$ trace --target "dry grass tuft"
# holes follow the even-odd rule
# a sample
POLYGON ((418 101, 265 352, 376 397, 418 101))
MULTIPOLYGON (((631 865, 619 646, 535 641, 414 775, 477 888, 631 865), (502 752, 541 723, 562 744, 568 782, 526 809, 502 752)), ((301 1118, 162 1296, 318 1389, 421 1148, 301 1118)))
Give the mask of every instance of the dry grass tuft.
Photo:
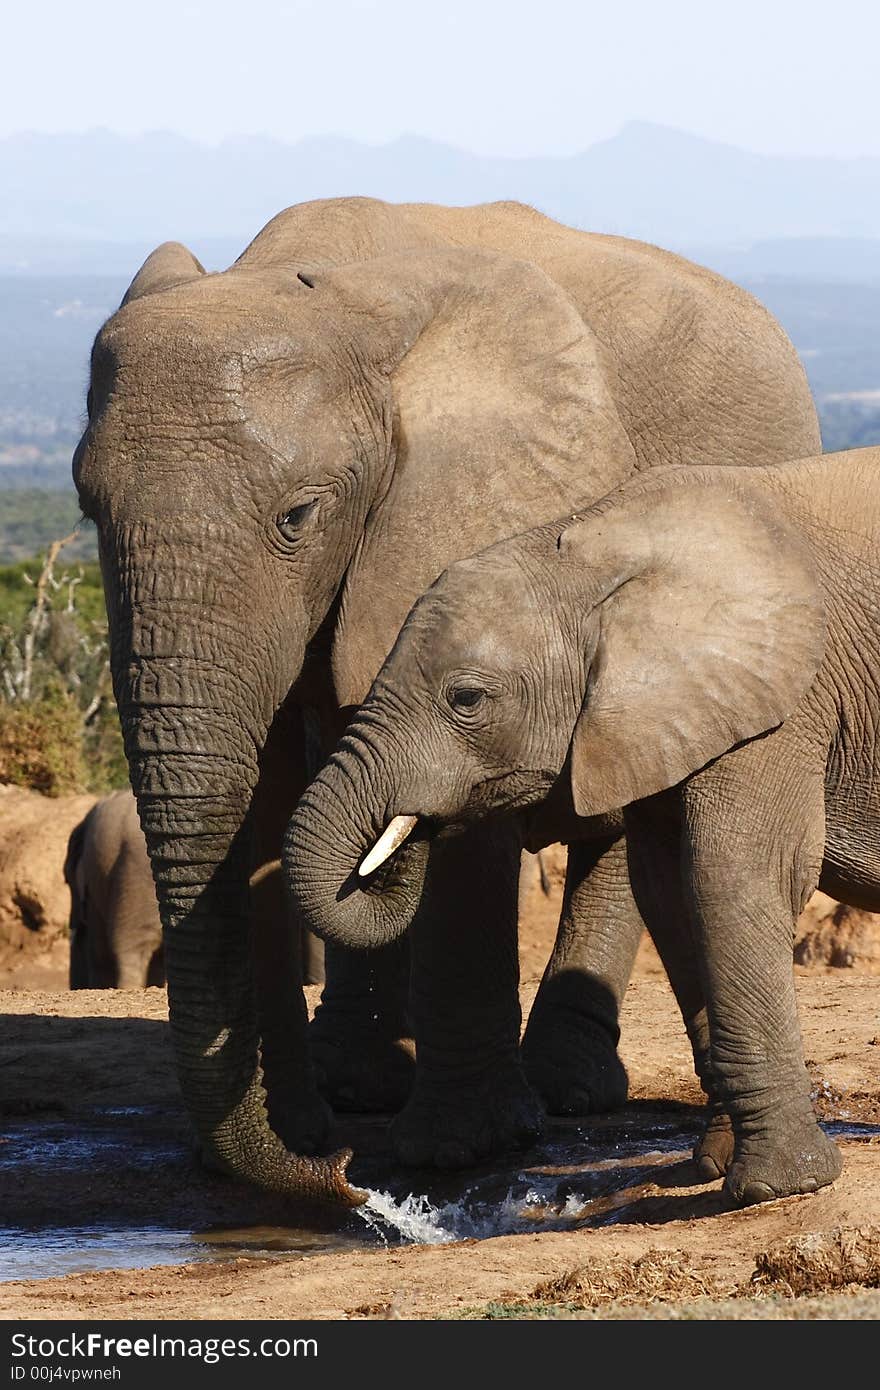
POLYGON ((791 1296, 822 1293, 855 1285, 870 1288, 880 1287, 880 1226, 871 1225, 859 1227, 838 1227, 829 1231, 812 1233, 791 1238, 756 1255, 756 1267, 750 1281, 752 1290, 782 1293, 791 1296))
POLYGON ((715 1277, 703 1274, 682 1250, 668 1251, 651 1249, 633 1262, 578 1267, 557 1278, 538 1284, 530 1298, 547 1303, 561 1303, 587 1308, 592 1308, 611 1303, 626 1304, 679 1301, 701 1297, 719 1298, 734 1291, 731 1285, 723 1286, 715 1277))
POLYGON ((880 1287, 880 1227, 845 1227, 793 1237, 756 1254, 753 1275, 744 1283, 723 1280, 694 1263, 686 1251, 651 1249, 633 1262, 617 1262, 578 1267, 557 1278, 540 1283, 521 1307, 561 1305, 570 1310, 657 1304, 685 1304, 702 1299, 729 1299, 754 1300, 768 1294, 788 1298, 880 1287))

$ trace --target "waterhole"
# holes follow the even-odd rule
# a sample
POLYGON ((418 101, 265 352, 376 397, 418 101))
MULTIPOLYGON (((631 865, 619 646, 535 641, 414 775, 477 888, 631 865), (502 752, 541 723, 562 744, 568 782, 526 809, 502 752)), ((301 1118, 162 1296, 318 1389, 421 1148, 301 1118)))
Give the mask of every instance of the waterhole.
MULTIPOLYGON (((322 1226, 251 1225, 197 1226, 175 1218, 173 1199, 159 1199, 146 1216, 143 1202, 124 1219, 101 1212, 118 1174, 164 1174, 167 1189, 193 1169, 184 1134, 169 1136, 160 1116, 132 1108, 95 1112, 87 1122, 30 1121, 5 1128, 0 1139, 0 1205, 10 1223, 0 1227, 0 1280, 43 1278, 102 1269, 224 1261, 239 1258, 301 1259, 327 1252, 415 1242, 433 1244, 501 1235, 603 1225, 627 1218, 648 1193, 694 1182, 688 1161, 697 1132, 696 1112, 624 1115, 566 1126, 529 1151, 510 1160, 460 1174, 410 1174, 388 1181, 388 1161, 366 1160, 353 1166, 352 1179, 369 1190, 369 1203, 322 1226), (29 1189, 48 1194, 37 1219, 10 1219, 10 1213, 28 1209, 14 1197, 26 1178, 29 1189), (65 1196, 77 1184, 78 1218, 64 1221, 65 1196)), ((823 1126, 830 1135, 854 1139, 880 1136, 880 1126, 832 1122, 823 1126)))

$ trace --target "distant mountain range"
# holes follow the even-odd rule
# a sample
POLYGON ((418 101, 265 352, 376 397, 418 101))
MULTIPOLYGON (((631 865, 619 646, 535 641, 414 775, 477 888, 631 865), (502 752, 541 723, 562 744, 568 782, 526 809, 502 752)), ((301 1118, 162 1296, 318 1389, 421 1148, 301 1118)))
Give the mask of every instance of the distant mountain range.
POLYGON ((129 274, 153 245, 167 237, 188 241, 212 269, 227 264, 274 213, 292 203, 313 198, 358 193, 397 201, 424 200, 463 204, 506 198, 521 199, 571 225, 639 237, 683 251, 737 278, 770 275, 880 282, 880 159, 816 159, 759 155, 665 127, 631 121, 613 137, 571 157, 515 159, 479 156, 411 135, 379 147, 340 137, 313 137, 291 145, 260 136, 230 138, 213 148, 167 132, 125 137, 102 129, 74 135, 22 133, 0 139, 0 273, 129 274))
POLYGON ((289 145, 261 137, 231 139, 211 148, 167 133, 127 137, 104 131, 62 136, 22 134, 0 140, 0 555, 13 556, 44 542, 47 528, 61 524, 35 488, 59 489, 74 510, 69 460, 81 427, 90 343, 98 326, 118 303, 132 274, 159 240, 184 239, 210 270, 228 266, 267 220, 288 204, 317 197, 360 194, 400 201, 432 200, 459 205, 512 197, 529 203, 571 225, 639 237, 678 250, 751 289, 778 316, 801 354, 821 413, 823 439, 828 449, 880 442, 880 160, 786 159, 755 155, 669 129, 632 122, 614 137, 570 158, 513 160, 480 157, 412 136, 378 148, 331 136, 289 145))

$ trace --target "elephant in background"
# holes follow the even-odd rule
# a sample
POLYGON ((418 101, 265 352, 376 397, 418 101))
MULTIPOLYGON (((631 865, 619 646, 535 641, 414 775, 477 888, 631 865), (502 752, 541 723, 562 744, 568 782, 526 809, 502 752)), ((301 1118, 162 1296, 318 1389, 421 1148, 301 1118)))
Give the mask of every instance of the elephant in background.
MULTIPOLYGON (((412 603, 450 562, 601 496, 630 474, 671 462, 773 463, 820 448, 815 410, 794 348, 756 300, 708 271, 648 245, 570 230, 517 203, 453 209, 349 198, 292 206, 267 225, 229 271, 208 275, 184 247, 169 242, 149 257, 93 346, 87 426, 73 460, 81 507, 96 522, 111 634, 111 665, 133 786, 149 848, 163 921, 172 1033, 181 1089, 206 1163, 270 1189, 346 1203, 360 1200, 345 1178, 345 1154, 316 1159, 329 1119, 309 1056, 296 946, 277 899, 268 908, 249 892, 250 876, 280 856, 283 832, 298 797, 368 691, 412 603)), ((401 1159, 461 1165, 534 1134, 543 1114, 520 1060, 516 936, 519 831, 479 825, 468 835, 435 846, 410 961, 397 944, 371 957, 327 948, 327 981, 310 1038, 327 1095, 347 1107, 399 1106, 411 1085, 410 1060, 396 1044, 413 1026, 419 1055, 415 1083, 395 1129, 401 1159)), ((597 851, 569 867, 578 889, 578 932, 550 966, 526 1036, 530 1074, 551 1105, 564 1104, 587 1079, 595 1108, 623 1100, 626 1077, 616 1057, 617 1011, 642 927, 629 889, 621 829, 608 823, 597 851)), ((401 871, 394 891, 410 906, 423 884, 401 871)))
POLYGON ((596 817, 624 815, 632 891, 675 989, 712 1111, 695 1157, 706 1180, 726 1172, 726 1193, 742 1204, 816 1190, 840 1173, 840 1155, 816 1124, 797 1020, 791 951, 797 917, 816 887, 869 912, 880 909, 880 773, 878 663, 880 449, 870 448, 767 468, 663 469, 629 481, 585 513, 526 533, 451 567, 415 605, 367 700, 329 761, 301 799, 288 832, 284 862, 300 915, 329 941, 374 949, 396 939, 413 918, 396 889, 398 878, 430 875, 429 842, 485 821, 518 817, 534 849, 567 817, 565 839, 575 844, 596 817))
POLYGON ((63 872, 71 894, 70 937, 70 989, 110 988, 131 989, 165 984, 160 915, 145 840, 138 820, 136 802, 131 791, 116 791, 100 799, 71 833, 63 872))
MULTIPOLYGON (((132 791, 116 791, 100 799, 70 834, 63 872, 71 894, 69 988, 139 988, 165 985, 161 921, 147 848, 132 791)), ((250 891, 256 903, 267 899, 266 911, 280 911, 283 889, 280 860, 262 866, 251 878, 250 891)), ((306 930, 301 939, 303 983, 316 984, 323 980, 323 943, 306 930)))

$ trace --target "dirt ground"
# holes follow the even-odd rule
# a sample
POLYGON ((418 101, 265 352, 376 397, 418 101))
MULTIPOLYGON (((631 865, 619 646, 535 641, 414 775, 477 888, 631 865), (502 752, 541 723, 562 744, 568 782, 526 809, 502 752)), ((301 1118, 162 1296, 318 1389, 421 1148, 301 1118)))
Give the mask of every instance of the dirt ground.
POLYGON ((49 798, 26 789, 0 784, 0 988, 63 989, 67 983, 68 952, 67 931, 70 909, 70 896, 63 870, 69 835, 95 803, 95 796, 83 795, 49 798))
MULTIPOLYGON (((697 1185, 685 1145, 647 1161, 627 1182, 624 1159, 594 1165, 592 1216, 581 1225, 437 1245, 353 1246, 300 1259, 243 1256, 222 1262, 117 1269, 0 1283, 0 1318, 398 1318, 499 1317, 670 1318, 877 1318, 880 1310, 880 986, 870 969, 796 967, 805 1044, 820 1116, 835 1125, 844 1156, 844 1173, 831 1189, 742 1211, 725 1211, 717 1184, 697 1185)), ((191 1155, 171 1064, 164 991, 67 993, 59 983, 53 991, 18 988, 0 993, 0 1066, 6 1150, 0 1147, 0 1206, 6 1226, 21 1231, 115 1220, 133 1228, 131 1264, 138 1265, 137 1228, 160 1220, 195 1230, 218 1225, 247 1234, 294 1221, 289 1205, 201 1172, 191 1155), (99 1112, 110 1134, 130 1106, 141 1107, 137 1137, 168 1151, 167 1161, 84 1163, 49 1183, 41 1164, 10 1161, 34 1124, 91 1125, 99 1112)), ((693 1132, 699 1099, 683 1030, 657 959, 646 944, 625 1002, 622 1048, 631 1078, 631 1103, 622 1117, 557 1123, 550 1136, 615 1153, 615 1136, 671 1125, 693 1132)), ((558 885, 549 899, 527 887, 523 940, 523 1005, 527 1010, 549 947, 558 905, 558 885)), ((388 1172, 387 1120, 339 1120, 337 1139, 354 1145, 365 1174, 388 1172)), ((509 1159, 511 1175, 529 1163, 528 1156, 509 1159)), ((413 1174, 412 1191, 425 1191, 426 1175, 413 1174)))

